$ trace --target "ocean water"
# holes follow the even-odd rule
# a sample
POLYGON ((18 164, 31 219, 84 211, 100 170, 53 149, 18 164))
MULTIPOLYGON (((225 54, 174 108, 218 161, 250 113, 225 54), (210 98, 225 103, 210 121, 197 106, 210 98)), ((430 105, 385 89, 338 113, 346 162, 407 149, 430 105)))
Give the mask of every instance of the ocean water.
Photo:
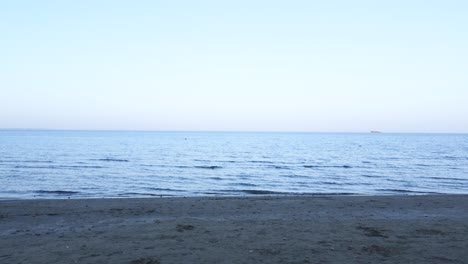
POLYGON ((140 132, 118 131, 62 131, 0 130, 0 199, 112 197, 190 196, 298 194, 363 194, 368 195, 447 193, 468 193, 468 134, 420 134, 324 133, 246 133, 224 132, 140 132))

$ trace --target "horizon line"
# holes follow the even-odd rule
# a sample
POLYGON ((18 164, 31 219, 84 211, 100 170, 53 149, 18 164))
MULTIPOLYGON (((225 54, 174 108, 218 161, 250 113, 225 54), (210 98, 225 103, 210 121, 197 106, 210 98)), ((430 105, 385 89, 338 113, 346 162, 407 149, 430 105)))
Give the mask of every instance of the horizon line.
POLYGON ((388 132, 379 130, 359 131, 279 131, 257 130, 167 130, 145 129, 74 129, 52 128, 0 128, 0 130, 9 131, 80 131, 87 132, 85 131, 94 132, 159 132, 189 132, 212 133, 217 133, 215 132, 224 133, 327 133, 368 134, 468 134, 468 132, 396 132, 390 131, 388 132))

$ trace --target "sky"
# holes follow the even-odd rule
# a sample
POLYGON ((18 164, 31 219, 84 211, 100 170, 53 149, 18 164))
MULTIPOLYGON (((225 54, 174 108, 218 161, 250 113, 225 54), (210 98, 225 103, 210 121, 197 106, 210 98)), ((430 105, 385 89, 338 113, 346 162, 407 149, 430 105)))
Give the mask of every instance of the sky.
POLYGON ((468 133, 468 1, 395 0, 391 1, 271 1, 254 0, 218 1, 121 1, 117 0, 41 1, 0 1, 0 128, 18 128, 110 130, 271 131, 325 132, 367 132, 375 129, 385 132, 468 133))

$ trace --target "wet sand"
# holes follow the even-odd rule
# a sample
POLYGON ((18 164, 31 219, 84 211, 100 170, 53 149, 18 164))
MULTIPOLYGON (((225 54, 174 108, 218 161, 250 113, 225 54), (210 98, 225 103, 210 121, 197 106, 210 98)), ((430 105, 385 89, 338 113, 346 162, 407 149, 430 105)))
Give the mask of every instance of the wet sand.
POLYGON ((158 263, 384 263, 468 263, 468 195, 428 195, 424 196, 327 196, 224 197, 125 199, 39 200, 0 201, 0 263, 127 263, 131 264, 158 263))

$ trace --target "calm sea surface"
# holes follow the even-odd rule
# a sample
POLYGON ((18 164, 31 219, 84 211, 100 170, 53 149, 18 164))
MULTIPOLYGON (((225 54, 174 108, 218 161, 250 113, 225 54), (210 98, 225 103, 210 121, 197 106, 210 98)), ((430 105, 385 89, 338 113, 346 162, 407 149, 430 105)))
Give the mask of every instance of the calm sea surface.
POLYGON ((30 131, 0 130, 0 199, 17 198, 122 197, 230 195, 309 194, 379 194, 468 193, 468 134, 407 134, 297 133, 162 132, 84 131, 30 131))

